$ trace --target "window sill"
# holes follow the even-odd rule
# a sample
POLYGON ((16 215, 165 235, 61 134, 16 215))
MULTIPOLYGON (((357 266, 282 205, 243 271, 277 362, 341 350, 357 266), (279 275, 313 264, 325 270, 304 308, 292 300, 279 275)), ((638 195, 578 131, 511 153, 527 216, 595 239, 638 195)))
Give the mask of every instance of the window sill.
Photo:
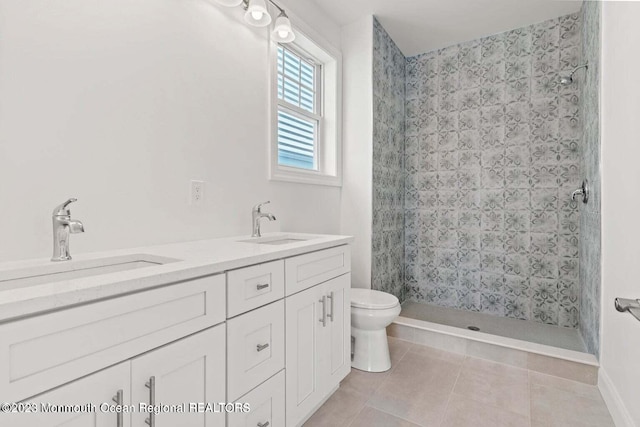
POLYGON ((337 187, 342 187, 342 182, 341 178, 342 177, 314 172, 296 171, 290 170, 278 169, 274 171, 271 171, 269 179, 272 181, 279 181, 306 184, 330 186, 337 187))

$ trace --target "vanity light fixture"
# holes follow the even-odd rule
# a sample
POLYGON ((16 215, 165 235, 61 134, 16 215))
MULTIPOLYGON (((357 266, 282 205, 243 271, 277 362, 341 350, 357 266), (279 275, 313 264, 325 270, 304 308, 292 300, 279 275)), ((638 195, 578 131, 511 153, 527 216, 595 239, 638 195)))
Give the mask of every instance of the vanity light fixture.
MULTIPOLYGON (((269 25, 273 19, 269 13, 265 0, 214 0, 220 5, 228 7, 235 7, 242 4, 245 10, 244 20, 247 24, 258 27, 263 27, 269 25)), ((292 42, 295 38, 295 34, 292 29, 290 21, 284 9, 271 0, 267 0, 280 12, 276 19, 272 35, 273 40, 279 43, 287 43, 292 42)))

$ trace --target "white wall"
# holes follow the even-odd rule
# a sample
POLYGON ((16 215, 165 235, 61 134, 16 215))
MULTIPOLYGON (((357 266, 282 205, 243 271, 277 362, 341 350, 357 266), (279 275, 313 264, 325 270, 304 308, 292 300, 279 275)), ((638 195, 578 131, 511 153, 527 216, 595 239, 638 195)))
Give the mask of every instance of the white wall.
MULTIPOLYGON (((251 28, 242 22, 242 8, 226 9, 206 0, 120 0, 98 1, 74 0, 0 1, 0 201, 5 218, 0 224, 0 261, 51 256, 51 210, 70 195, 80 199, 71 209, 74 217, 85 222, 86 234, 72 236, 72 253, 250 233, 250 208, 256 202, 271 199, 269 209, 279 221, 264 225, 265 231, 282 230, 337 233, 340 227, 340 188, 272 182, 267 181, 268 91, 268 30, 251 28), (206 205, 196 208, 187 204, 189 179, 206 180, 206 205)), ((340 29, 309 0, 292 0, 291 15, 307 19, 313 30, 338 47, 340 29)))
POLYGON ((638 49, 640 42, 640 2, 603 2, 602 69, 602 251, 603 259, 602 298, 601 365, 599 386, 618 426, 640 426, 640 407, 638 398, 640 379, 640 323, 630 315, 618 313, 614 308, 614 297, 640 298, 640 277, 637 269, 640 262, 640 227, 638 223, 640 208, 640 170, 637 165, 640 154, 640 81, 637 77, 640 64, 638 49))
POLYGON ((341 234, 355 235, 356 239, 353 246, 352 261, 352 286, 371 288, 372 189, 372 111, 373 106, 372 91, 373 17, 367 16, 342 28, 343 76, 343 181, 341 227, 341 234))

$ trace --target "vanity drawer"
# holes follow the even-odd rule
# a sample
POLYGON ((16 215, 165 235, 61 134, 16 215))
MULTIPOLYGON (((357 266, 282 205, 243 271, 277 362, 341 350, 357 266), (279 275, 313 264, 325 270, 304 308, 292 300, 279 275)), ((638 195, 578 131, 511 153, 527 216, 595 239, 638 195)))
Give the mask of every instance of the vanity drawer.
POLYGON ((284 427, 285 423, 285 371, 283 370, 237 400, 239 403, 248 403, 251 409, 250 412, 231 412, 227 413, 227 427, 255 427, 259 425, 273 427, 284 427))
POLYGON ((6 323, 0 325, 0 401, 18 401, 117 363, 221 322, 225 321, 225 279, 223 274, 196 279, 132 294, 6 323))
POLYGON ((351 271, 350 248, 348 245, 344 245, 336 247, 289 258, 285 260, 285 272, 286 294, 288 296, 351 271))
POLYGON ((284 368, 284 301, 280 300, 266 306, 234 318, 227 321, 227 400, 235 400, 279 371, 284 368))
POLYGON ((227 272, 227 293, 228 297, 227 306, 227 317, 233 317, 256 308, 280 299, 284 297, 284 261, 280 260, 272 262, 256 265, 227 272))

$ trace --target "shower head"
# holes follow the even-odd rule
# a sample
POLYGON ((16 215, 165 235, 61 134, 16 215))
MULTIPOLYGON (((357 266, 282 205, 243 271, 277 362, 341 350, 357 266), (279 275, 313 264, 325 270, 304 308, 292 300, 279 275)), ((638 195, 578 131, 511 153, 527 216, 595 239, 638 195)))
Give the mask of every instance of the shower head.
POLYGON ((575 72, 579 69, 583 68, 588 69, 588 64, 584 64, 576 67, 567 75, 561 75, 560 78, 560 84, 565 85, 569 85, 573 83, 573 76, 575 72))

